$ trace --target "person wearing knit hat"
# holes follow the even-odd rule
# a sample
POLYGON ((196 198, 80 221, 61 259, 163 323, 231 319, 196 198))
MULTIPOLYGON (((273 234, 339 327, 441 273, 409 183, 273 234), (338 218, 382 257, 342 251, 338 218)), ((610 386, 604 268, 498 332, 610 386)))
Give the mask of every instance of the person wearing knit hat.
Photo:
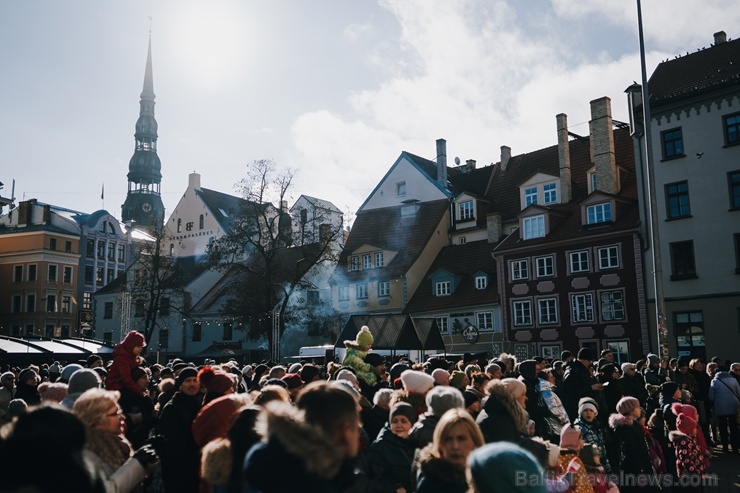
POLYGON ((404 389, 411 393, 421 394, 425 394, 434 387, 434 380, 432 376, 420 371, 412 370, 407 370, 402 373, 400 377, 404 385, 404 389))
POLYGON ((417 414, 412 405, 405 402, 399 402, 390 408, 388 422, 381 430, 377 438, 371 445, 367 457, 371 477, 375 478, 376 486, 379 491, 397 491, 399 487, 403 488, 407 491, 413 491, 415 484, 415 479, 412 473, 412 466, 415 450, 408 437, 410 431, 413 425, 417 420, 417 414))
POLYGON ((299 373, 302 367, 302 364, 298 362, 296 363, 294 363, 288 368, 287 373, 299 373))
POLYGON ((606 441, 607 433, 600 421, 595 418, 598 416, 598 406, 596 401, 591 398, 582 398, 579 402, 578 412, 579 416, 573 421, 573 426, 578 429, 581 433, 585 442, 592 444, 598 449, 601 465, 607 473, 612 472, 612 465, 607 454, 606 441))
POLYGON ((582 448, 584 443, 582 434, 580 430, 569 423, 562 427, 560 438, 560 445, 561 450, 568 449, 566 450, 578 451, 582 448))
POLYGON ((454 370, 450 376, 450 386, 462 391, 470 384, 470 380, 464 371, 454 370))
POLYGON ((229 375, 221 371, 216 371, 212 366, 205 366, 198 371, 198 380, 201 386, 206 388, 206 394, 204 397, 204 405, 221 396, 234 392, 234 382, 229 375))
POLYGON ((385 359, 381 354, 372 352, 367 354, 365 358, 365 362, 372 366, 372 367, 385 366, 385 359))
POLYGON ((374 387, 377 383, 378 379, 373 366, 365 361, 369 350, 374 342, 374 337, 367 326, 362 326, 355 339, 356 340, 348 340, 344 341, 346 351, 342 362, 342 366, 346 366, 353 369, 358 378, 362 379, 370 387, 374 387))
POLYGON ((581 347, 577 355, 577 359, 592 362, 595 360, 595 356, 593 351, 590 348, 586 347, 581 347))
POLYGON ((463 409, 465 404, 463 396, 459 390, 449 386, 438 386, 433 388, 426 393, 425 400, 427 410, 414 425, 409 434, 409 439, 414 447, 418 449, 424 447, 432 442, 435 429, 443 414, 450 409, 456 408, 463 409))
POLYGON ((434 380, 434 386, 448 386, 449 384, 450 375, 448 371, 440 368, 435 368, 431 373, 431 375, 434 380))
POLYGON ((681 413, 676 419, 676 430, 669 433, 669 438, 672 444, 676 459, 676 472, 680 481, 690 480, 691 477, 700 477, 705 474, 708 464, 706 455, 701 449, 696 439, 697 427, 697 421, 688 415, 681 413))
MULTIPOLYGON (((676 423, 676 429, 687 434, 692 434, 680 429, 678 419, 682 415, 689 418, 698 423, 699 420, 698 411, 695 407, 691 405, 674 402, 671 406, 671 411, 677 416, 676 423)), ((710 450, 704 434, 702 428, 697 426, 695 436, 696 442, 702 455, 704 458, 706 467, 709 467, 710 450)))
POLYGON ((634 397, 627 396, 620 399, 617 404, 616 409, 619 414, 626 416, 634 414, 635 410, 639 411, 640 407, 640 402, 634 397))
POLYGON ((500 380, 503 376, 503 370, 501 365, 494 362, 490 362, 484 369, 485 373, 489 375, 491 379, 495 379, 500 380))
POLYGON ((176 386, 179 389, 187 380, 191 378, 195 378, 199 390, 200 384, 197 380, 198 374, 198 370, 194 367, 185 365, 187 366, 179 371, 175 380, 176 386))
POLYGON ((398 378, 399 378, 402 373, 410 368, 410 366, 404 363, 399 362, 392 365, 389 371, 389 376, 391 381, 394 382, 398 378))
POLYGON ((320 375, 321 371, 319 367, 311 363, 307 363, 301 368, 300 375, 301 379, 306 385, 312 382, 320 379, 320 375))
POLYGON ((22 399, 30 406, 39 405, 41 401, 38 391, 38 386, 40 382, 40 377, 33 367, 29 367, 21 371, 18 376, 16 383, 16 389, 15 398, 22 399))
POLYGON ((481 408, 481 398, 475 393, 467 390, 462 393, 464 401, 464 407, 467 412, 475 419, 479 415, 481 408))
POLYGON ((40 397, 42 403, 58 404, 66 397, 68 392, 66 383, 46 381, 38 385, 38 390, 40 397))
POLYGON ((252 404, 252 399, 249 394, 228 394, 215 399, 201 408, 192 423, 192 431, 196 444, 201 448, 213 440, 223 438, 227 436, 232 419, 239 410, 252 404))
POLYGON ((568 423, 562 428, 559 442, 560 452, 555 470, 558 475, 562 475, 572 471, 573 475, 572 484, 573 491, 582 492, 593 492, 593 486, 589 481, 589 474, 579 455, 584 446, 584 442, 582 432, 568 423))
POLYGON ((542 469, 533 455, 516 444, 505 442, 490 443, 471 452, 468 458, 468 464, 469 476, 472 486, 477 493, 512 493, 516 492, 537 493, 546 493, 545 482, 542 469), (523 476, 526 481, 521 481, 523 476))
POLYGON ((288 373, 280 379, 287 384, 287 388, 293 401, 297 398, 298 393, 303 389, 304 385, 303 381, 298 373, 288 373))
POLYGON ((647 362, 646 367, 643 372, 643 376, 646 384, 656 385, 659 386, 666 382, 666 376, 665 369, 661 367, 661 361, 659 356, 651 353, 647 357, 647 362))
POLYGON ((67 365, 63 367, 60 377, 59 381, 63 383, 68 383, 72 375, 77 371, 83 368, 81 365, 74 363, 67 365))
POLYGON ((75 372, 70 379, 67 390, 67 396, 61 401, 61 405, 71 410, 75 401, 86 391, 92 388, 101 388, 101 380, 97 373, 92 369, 83 368, 75 372))
POLYGON ((127 387, 131 392, 145 394, 135 382, 131 378, 131 374, 134 369, 142 363, 141 354, 146 344, 144 335, 134 330, 128 332, 122 341, 114 347, 112 362, 108 370, 108 375, 105 381, 105 387, 109 390, 120 390, 127 387))

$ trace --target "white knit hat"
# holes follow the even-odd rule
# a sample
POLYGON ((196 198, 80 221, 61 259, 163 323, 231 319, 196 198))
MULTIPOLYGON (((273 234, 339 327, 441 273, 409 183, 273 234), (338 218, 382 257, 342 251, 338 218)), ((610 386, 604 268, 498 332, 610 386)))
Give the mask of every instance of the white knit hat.
POLYGON ((420 371, 412 370, 405 370, 400 377, 405 389, 412 393, 424 394, 434 387, 434 379, 432 376, 420 371))

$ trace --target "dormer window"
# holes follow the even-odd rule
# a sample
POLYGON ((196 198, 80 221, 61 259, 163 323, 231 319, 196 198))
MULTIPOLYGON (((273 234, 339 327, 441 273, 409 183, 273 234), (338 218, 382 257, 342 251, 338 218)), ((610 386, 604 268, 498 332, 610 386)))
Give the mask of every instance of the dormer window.
POLYGON ((358 271, 359 269, 359 257, 357 256, 352 256, 350 259, 350 270, 353 271, 358 271))
POLYGON ((382 251, 375 253, 375 268, 379 268, 384 266, 384 255, 382 251))
POLYGON ((435 283, 435 292, 436 296, 447 296, 451 294, 451 285, 450 281, 443 281, 435 283))
POLYGON ((482 290, 487 288, 487 276, 483 275, 479 275, 475 277, 475 288, 478 290, 482 290))
POLYGON ((543 185, 544 204, 548 204, 557 203, 557 183, 551 183, 543 185))
POLYGON ((540 215, 536 216, 522 218, 522 239, 527 240, 537 238, 545 237, 545 219, 544 215, 540 215))
POLYGON ((537 204, 537 188, 536 186, 534 187, 528 188, 524 190, 525 198, 525 207, 533 204, 537 204))
POLYGON ((596 204, 587 207, 587 224, 596 224, 608 222, 612 222, 611 204, 609 201, 604 203, 596 204))
POLYGON ((363 270, 370 269, 372 268, 372 256, 369 254, 364 254, 362 257, 363 270))
POLYGON ((474 219, 473 201, 466 201, 458 204, 459 212, 459 217, 460 221, 468 221, 474 219))

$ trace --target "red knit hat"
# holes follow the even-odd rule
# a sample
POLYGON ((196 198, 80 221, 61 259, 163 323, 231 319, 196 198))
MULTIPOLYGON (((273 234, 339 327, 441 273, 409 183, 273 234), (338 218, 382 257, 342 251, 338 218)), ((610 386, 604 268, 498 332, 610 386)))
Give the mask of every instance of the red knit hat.
POLYGON ((214 439, 226 437, 233 417, 243 404, 240 398, 241 394, 229 394, 215 399, 204 406, 199 412, 193 422, 192 427, 193 437, 198 445, 202 447, 214 439))
POLYGON ((133 351, 134 347, 140 346, 142 347, 146 346, 146 343, 144 335, 137 331, 133 330, 128 332, 125 337, 121 343, 121 345, 131 352, 133 351))
POLYGON ((298 373, 288 373, 280 379, 287 384, 289 390, 295 389, 300 387, 304 384, 298 373))
POLYGON ((219 371, 215 371, 211 366, 204 366, 198 373, 198 380, 201 385, 204 386, 209 393, 222 394, 226 393, 233 385, 233 381, 226 373, 219 371))
POLYGON ((692 435, 696 429, 697 425, 697 422, 689 416, 685 414, 679 414, 676 421, 676 427, 678 431, 687 435, 692 435))
POLYGON ((696 421, 697 419, 697 411, 695 407, 691 405, 684 404, 676 402, 671 405, 671 409, 673 413, 677 416, 683 414, 691 418, 696 421))

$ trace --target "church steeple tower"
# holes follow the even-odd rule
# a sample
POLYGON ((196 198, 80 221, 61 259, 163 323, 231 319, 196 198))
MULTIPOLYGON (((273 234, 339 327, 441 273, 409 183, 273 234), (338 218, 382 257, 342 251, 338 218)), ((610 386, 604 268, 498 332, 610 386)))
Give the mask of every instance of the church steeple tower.
POLYGON ((135 150, 129 164, 127 197, 122 207, 122 218, 124 222, 133 222, 135 226, 151 231, 162 228, 164 218, 164 207, 160 195, 161 177, 161 163, 157 153, 158 125, 154 116, 155 96, 153 89, 153 79, 151 49, 151 32, 150 34, 143 89, 140 98, 140 114, 135 126, 135 150))

